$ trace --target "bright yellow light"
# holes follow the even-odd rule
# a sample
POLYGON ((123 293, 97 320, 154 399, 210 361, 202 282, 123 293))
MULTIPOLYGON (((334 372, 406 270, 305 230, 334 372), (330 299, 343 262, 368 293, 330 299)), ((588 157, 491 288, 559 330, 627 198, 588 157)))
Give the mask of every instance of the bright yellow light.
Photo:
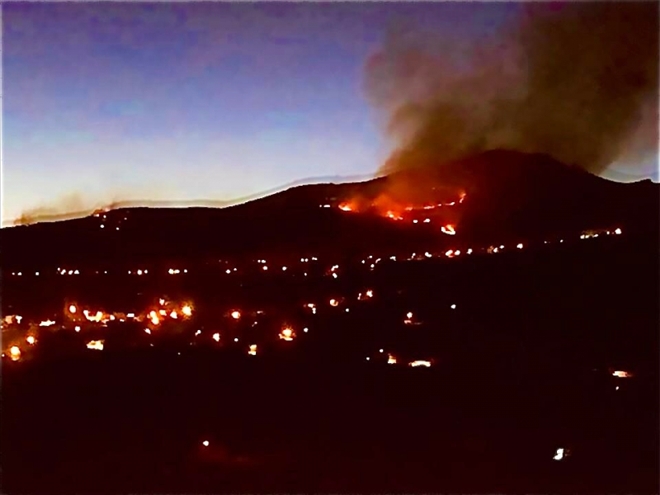
POLYGON ((414 367, 431 367, 431 363, 430 361, 422 360, 417 360, 409 363, 409 366, 414 367))
POLYGON ((240 311, 235 310, 231 312, 231 317, 236 320, 240 319, 241 315, 240 311))
POLYGON ((632 373, 625 371, 615 371, 611 374, 615 377, 620 378, 630 378, 632 377, 632 373))
POLYGON ((255 344, 251 345, 250 344, 248 354, 251 355, 255 356, 257 352, 257 345, 255 344))
POLYGON ((10 349, 10 356, 13 361, 18 361, 21 357, 21 351, 19 347, 17 346, 12 346, 10 349))
POLYGON ((397 361, 396 357, 391 354, 388 354, 388 364, 396 364, 397 362, 397 361))
POLYGON ((173 319, 177 319, 178 317, 178 316, 177 312, 173 310, 170 314, 170 317, 173 319))
POLYGON ((192 314, 192 307, 189 305, 184 305, 181 310, 184 315, 188 317, 190 317, 192 314))
POLYGON ((69 312, 73 314, 75 314, 77 311, 77 307, 73 304, 69 306, 69 312))
POLYGON ((30 335, 26 337, 26 342, 31 345, 35 344, 36 340, 34 336, 30 335))
POLYGON ((87 347, 88 349, 97 350, 103 350, 104 346, 104 340, 93 340, 87 343, 87 347))
POLYGON ((145 333, 146 333, 150 335, 151 334, 151 330, 148 328, 146 328, 144 329, 145 333))
POLYGON ((291 328, 287 327, 283 329, 279 335, 280 339, 282 339, 286 341, 292 341, 295 336, 295 334, 291 328))
POLYGON ((453 225, 446 225, 441 227, 441 231, 446 234, 451 235, 455 235, 456 233, 455 229, 453 225))

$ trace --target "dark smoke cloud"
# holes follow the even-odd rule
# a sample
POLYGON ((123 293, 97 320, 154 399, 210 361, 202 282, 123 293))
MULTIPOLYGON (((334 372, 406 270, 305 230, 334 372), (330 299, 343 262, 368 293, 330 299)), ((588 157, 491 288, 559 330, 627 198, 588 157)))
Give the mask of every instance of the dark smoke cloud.
POLYGON ((470 44, 444 39, 441 34, 421 34, 400 27, 390 32, 382 49, 369 60, 367 68, 367 95, 386 119, 388 132, 398 147, 381 169, 383 173, 419 167, 434 167, 461 157, 491 149, 510 149, 533 153, 546 153, 565 163, 579 166, 595 174, 602 174, 615 163, 619 173, 637 177, 651 175, 657 158, 658 138, 658 51, 659 11, 656 2, 634 3, 603 3, 531 4, 523 6, 516 21, 497 34, 470 44))

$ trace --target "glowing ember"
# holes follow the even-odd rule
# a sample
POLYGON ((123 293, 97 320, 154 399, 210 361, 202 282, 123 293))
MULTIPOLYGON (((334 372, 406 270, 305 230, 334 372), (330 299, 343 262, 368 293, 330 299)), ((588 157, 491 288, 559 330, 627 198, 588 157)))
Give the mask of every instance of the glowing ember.
POLYGON ((173 310, 170 314, 170 317, 173 319, 177 319, 178 317, 178 316, 177 312, 173 310))
POLYGON ((236 320, 240 319, 241 315, 242 314, 238 311, 236 310, 231 312, 231 317, 236 320))
POLYGON ((373 292, 372 290, 368 290, 366 291, 366 295, 368 298, 372 298, 373 296, 373 292))
POLYGON ((413 315, 413 313, 412 312, 408 312, 406 315, 407 318, 412 319, 413 315))
POLYGON ((561 448, 558 448, 554 457, 553 455, 553 459, 559 461, 566 457, 570 456, 570 451, 567 449, 561 448))
POLYGON ((26 342, 31 345, 35 344, 36 340, 34 336, 30 335, 26 337, 26 342))
POLYGON ((523 247, 524 247, 522 243, 517 244, 517 249, 523 249, 523 247))
POLYGON ((51 326, 56 324, 56 322, 51 320, 46 320, 39 323, 39 326, 44 327, 46 327, 51 326))
POLYGON ((165 299, 161 298, 159 299, 159 303, 161 306, 166 304, 164 303, 166 302, 165 299))
POLYGON ((409 366, 414 367, 431 367, 431 363, 430 361, 422 360, 417 360, 409 363, 409 366))
POLYGON ((446 225, 441 227, 441 231, 446 234, 449 235, 455 235, 456 233, 455 229, 453 225, 446 225))
POLYGON ((622 230, 620 228, 616 228, 618 229, 615 229, 614 233, 617 235, 618 235, 622 234, 622 230))
POLYGON ((257 345, 255 344, 251 345, 250 344, 248 354, 254 356, 257 354, 257 345))
POLYGON ((208 447, 210 444, 208 440, 204 440, 202 443, 202 444, 204 447, 208 447))
POLYGON ((104 340, 93 340, 89 342, 86 345, 88 349, 95 350, 103 350, 104 346, 104 340))
POLYGON ((103 318, 103 312, 101 311, 97 311, 95 315, 90 315, 90 314, 86 309, 84 312, 85 318, 89 321, 100 323, 103 318))
POLYGON ((17 346, 12 346, 10 349, 10 358, 14 361, 18 361, 21 357, 21 351, 19 347, 17 346))
POLYGON ((69 306, 69 311, 71 314, 75 314, 77 311, 77 307, 73 304, 69 306))
POLYGON ((279 335, 279 338, 286 341, 292 341, 295 336, 295 335, 294 331, 289 327, 287 327, 283 329, 279 335))
POLYGON ((150 335, 151 334, 151 330, 149 328, 145 328, 144 331, 146 333, 150 335))
POLYGON ((184 305, 181 310, 182 312, 185 316, 190 317, 192 314, 192 307, 189 305, 184 305))
POLYGON ((396 357, 391 354, 388 354, 388 364, 396 364, 397 362, 397 361, 396 357))
POLYGON ((74 330, 76 331, 74 332, 78 332, 77 333, 81 331, 81 327, 79 326, 75 326, 74 330))
POLYGON ((212 337, 216 342, 219 342, 220 340, 220 334, 218 333, 214 333, 212 337))
POLYGON ((348 204, 340 204, 339 207, 342 211, 346 211, 347 212, 353 211, 352 207, 348 204))
POLYGON ((334 299, 330 299, 329 304, 334 307, 337 307, 339 304, 338 300, 334 299))
POLYGON ((612 376, 619 378, 630 378, 634 375, 632 373, 625 371, 613 371, 612 374, 612 376))

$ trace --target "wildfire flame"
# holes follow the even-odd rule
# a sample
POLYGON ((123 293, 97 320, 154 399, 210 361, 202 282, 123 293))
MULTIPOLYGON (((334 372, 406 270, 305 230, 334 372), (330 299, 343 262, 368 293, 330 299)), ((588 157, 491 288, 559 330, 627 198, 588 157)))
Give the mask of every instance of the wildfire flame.
POLYGON ((279 338, 286 341, 291 341, 294 339, 295 335, 294 330, 289 327, 285 327, 281 332, 279 335, 279 338))
POLYGON ((442 232, 448 235, 455 235, 456 233, 455 229, 453 225, 447 224, 449 225, 442 226, 441 229, 442 232))
POLYGON ((104 346, 104 340, 93 340, 89 342, 86 345, 88 349, 95 350, 103 350, 104 346))
POLYGON ((20 360, 21 356, 21 351, 19 347, 14 345, 10 349, 10 357, 13 361, 17 361, 20 360))
POLYGON ((416 360, 409 363, 410 368, 411 367, 431 367, 431 363, 430 361, 422 360, 416 360))

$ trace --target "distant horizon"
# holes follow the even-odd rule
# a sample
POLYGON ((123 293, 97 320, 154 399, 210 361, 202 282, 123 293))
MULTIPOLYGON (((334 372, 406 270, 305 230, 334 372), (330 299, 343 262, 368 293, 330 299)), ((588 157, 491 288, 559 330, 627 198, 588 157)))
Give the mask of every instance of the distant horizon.
MULTIPOLYGON (((388 175, 376 173, 362 176, 331 176, 310 178, 292 182, 251 196, 227 200, 218 200, 201 198, 189 200, 167 200, 131 199, 114 201, 104 204, 99 204, 89 208, 64 213, 42 214, 36 214, 26 218, 17 218, 9 220, 2 220, 0 228, 7 228, 32 225, 40 223, 51 223, 88 217, 96 211, 107 209, 108 211, 131 208, 179 208, 183 209, 192 208, 202 208, 223 209, 237 206, 278 194, 300 187, 317 185, 348 184, 354 184, 372 181, 388 175)), ((651 178, 646 178, 630 181, 613 179, 608 177, 591 174, 611 182, 630 184, 649 182, 659 185, 658 181, 651 178)))
POLYGON ((137 199, 121 200, 103 205, 99 205, 95 207, 72 212, 37 215, 30 218, 34 221, 23 223, 18 223, 22 218, 16 218, 9 220, 2 219, 0 228, 8 228, 17 226, 32 225, 38 223, 48 223, 87 217, 96 211, 107 208, 113 209, 134 208, 227 208, 251 202, 284 192, 298 187, 328 184, 340 184, 368 182, 382 176, 376 174, 362 176, 342 177, 334 176, 305 179, 287 184, 252 196, 227 200, 201 199, 185 200, 151 200, 137 199))

